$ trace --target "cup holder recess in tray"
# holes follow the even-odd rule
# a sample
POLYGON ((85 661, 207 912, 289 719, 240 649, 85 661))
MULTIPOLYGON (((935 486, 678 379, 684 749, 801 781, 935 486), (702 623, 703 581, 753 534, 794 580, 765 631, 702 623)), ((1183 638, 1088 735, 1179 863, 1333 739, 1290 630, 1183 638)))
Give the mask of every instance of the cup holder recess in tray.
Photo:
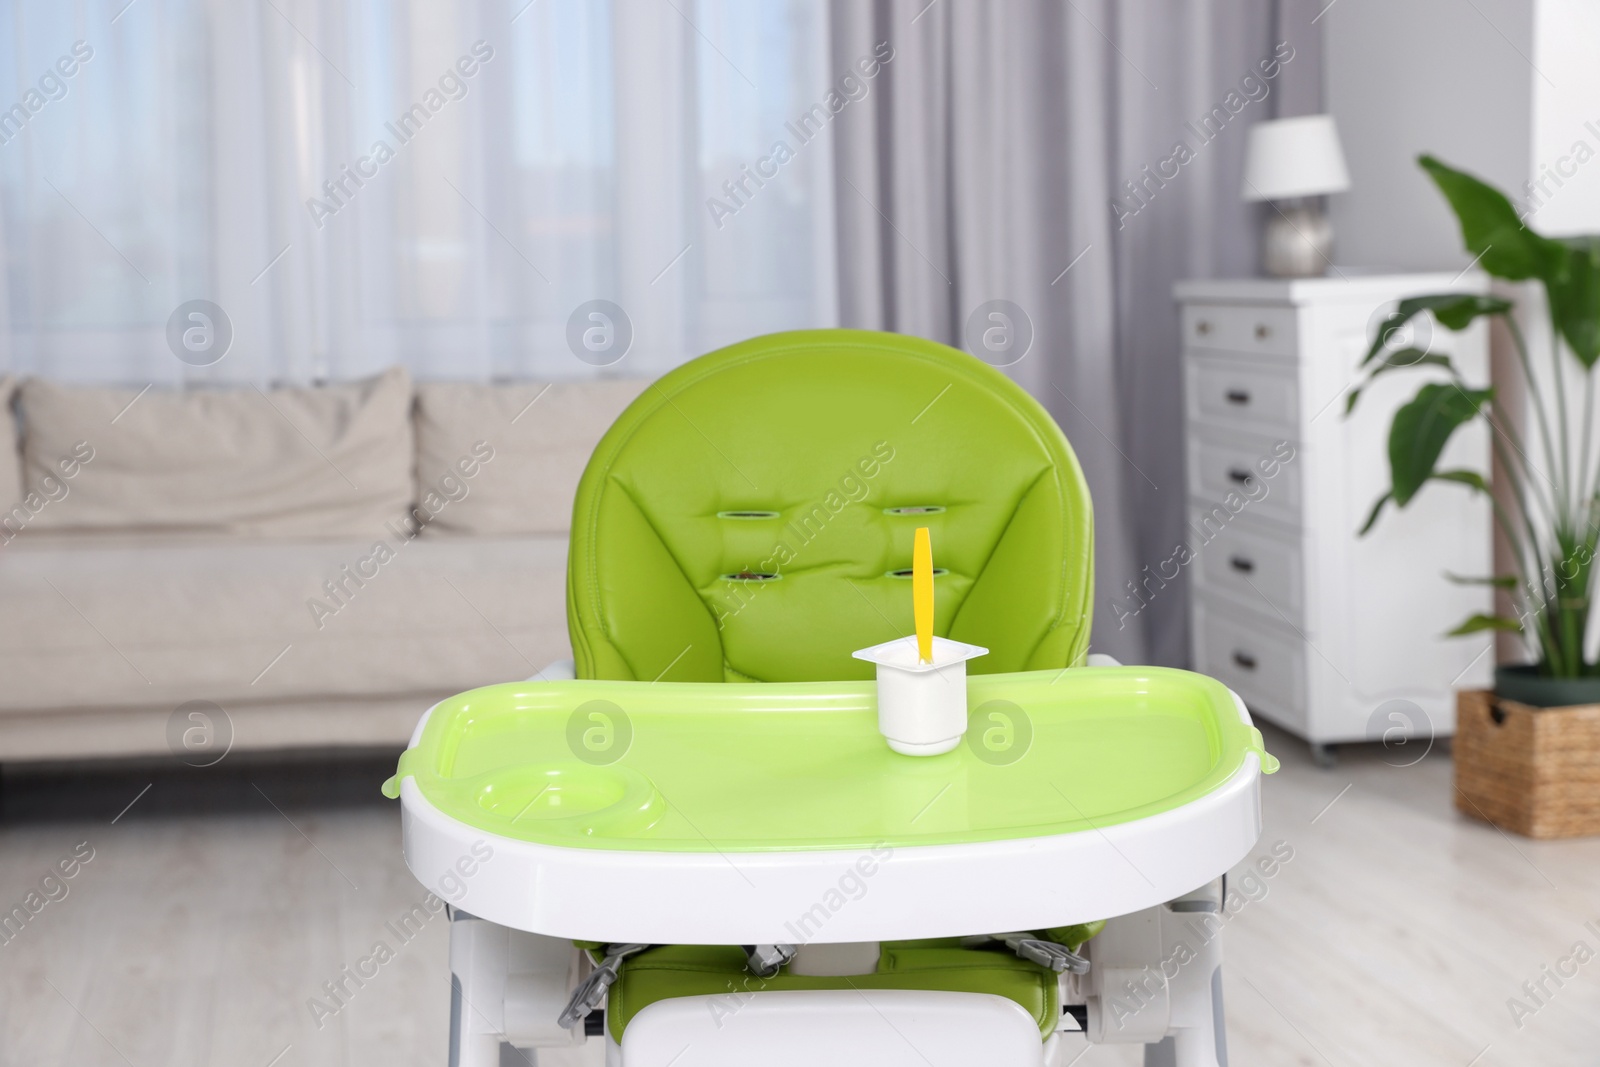
POLYGON ((665 802, 647 777, 635 770, 620 766, 598 766, 576 762, 499 768, 479 776, 473 785, 478 805, 493 816, 512 825, 538 826, 542 832, 570 833, 587 837, 638 834, 655 825, 665 811, 665 802))

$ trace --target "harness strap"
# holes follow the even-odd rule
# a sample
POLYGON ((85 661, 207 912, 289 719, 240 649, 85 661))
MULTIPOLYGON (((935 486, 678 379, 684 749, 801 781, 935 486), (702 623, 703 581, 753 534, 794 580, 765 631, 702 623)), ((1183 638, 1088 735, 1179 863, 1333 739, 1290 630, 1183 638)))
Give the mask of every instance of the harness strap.
POLYGON ((768 978, 777 974, 782 967, 793 959, 797 951, 797 946, 790 944, 765 944, 761 945, 741 945, 746 954, 748 969, 757 977, 768 978))
POLYGON ((558 1019, 558 1025, 565 1029, 570 1029, 583 1021, 589 1014, 603 1005, 610 987, 618 977, 618 969, 624 960, 648 949, 648 944, 609 944, 605 946, 603 959, 591 973, 575 987, 566 1005, 558 1019))
POLYGON ((992 935, 995 939, 1003 942, 1020 957, 1041 965, 1057 973, 1070 972, 1074 974, 1086 974, 1090 968, 1089 960, 1073 952, 1065 945, 1038 938, 1029 933, 1006 933, 992 935))

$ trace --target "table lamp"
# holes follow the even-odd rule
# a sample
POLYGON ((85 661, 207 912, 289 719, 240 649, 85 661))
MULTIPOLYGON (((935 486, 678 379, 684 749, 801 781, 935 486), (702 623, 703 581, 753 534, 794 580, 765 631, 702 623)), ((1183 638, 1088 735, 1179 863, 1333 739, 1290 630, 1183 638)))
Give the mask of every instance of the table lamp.
POLYGON ((1349 176, 1332 115, 1312 115, 1260 122, 1250 128, 1244 172, 1243 199, 1247 201, 1292 201, 1286 204, 1275 204, 1266 224, 1263 245, 1263 264, 1268 275, 1279 277, 1301 277, 1321 275, 1331 263, 1332 227, 1313 197, 1345 191, 1349 186, 1349 176))

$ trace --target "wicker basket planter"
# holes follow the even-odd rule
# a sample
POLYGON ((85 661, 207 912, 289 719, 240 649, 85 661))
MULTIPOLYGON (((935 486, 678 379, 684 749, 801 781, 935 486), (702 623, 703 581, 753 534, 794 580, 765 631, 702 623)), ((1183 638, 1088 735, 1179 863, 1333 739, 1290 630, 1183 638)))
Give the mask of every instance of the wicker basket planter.
POLYGON ((1532 838, 1560 838, 1600 834, 1600 704, 1538 708, 1496 696, 1489 690, 1468 690, 1457 693, 1457 732, 1453 744, 1457 808, 1464 813, 1532 838))

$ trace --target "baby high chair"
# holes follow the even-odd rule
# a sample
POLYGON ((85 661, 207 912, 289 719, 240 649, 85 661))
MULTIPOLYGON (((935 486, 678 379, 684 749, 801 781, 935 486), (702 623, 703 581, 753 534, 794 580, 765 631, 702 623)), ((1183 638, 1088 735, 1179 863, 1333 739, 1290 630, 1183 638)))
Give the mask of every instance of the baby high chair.
POLYGON ((929 341, 878 333, 826 329, 761 337, 699 358, 664 376, 627 409, 597 447, 577 491, 570 542, 567 609, 574 660, 526 681, 470 691, 430 709, 386 790, 401 797, 407 865, 451 907, 451 1067, 494 1067, 508 1044, 525 1055, 601 1037, 613 1067, 764 1063, 1040 1065, 1053 1062, 1068 1031, 1093 1041, 1146 1044, 1146 1064, 1224 1065, 1220 978, 1221 876, 1253 847, 1260 830, 1258 775, 1275 767, 1239 700, 1214 680, 1168 669, 1089 665, 1093 519, 1080 467, 1052 418, 1014 383, 977 359, 929 341), (981 646, 969 679, 942 667, 924 679, 944 699, 966 700, 970 725, 961 741, 885 743, 873 666, 852 653, 912 632, 913 539, 925 526, 938 555, 932 628, 944 642, 981 646))

